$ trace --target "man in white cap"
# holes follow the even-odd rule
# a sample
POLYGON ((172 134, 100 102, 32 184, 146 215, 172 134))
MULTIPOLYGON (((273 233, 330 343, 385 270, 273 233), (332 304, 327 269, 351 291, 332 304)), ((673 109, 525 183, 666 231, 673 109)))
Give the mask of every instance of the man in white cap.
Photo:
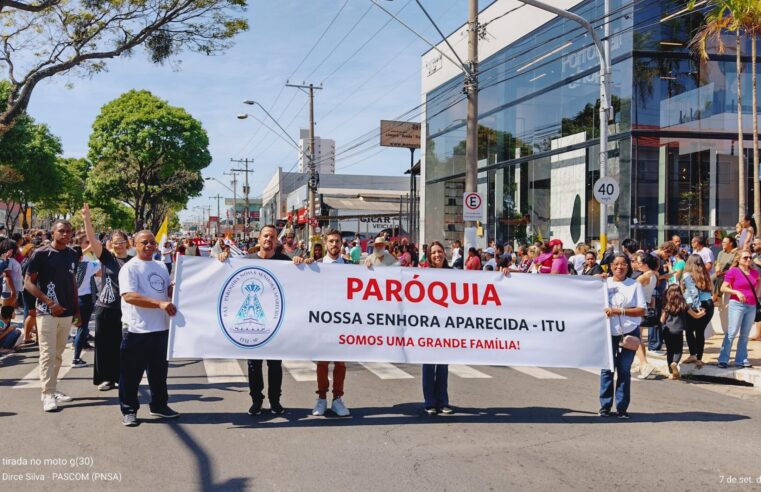
POLYGON ((485 258, 486 256, 486 261, 483 267, 483 271, 490 270, 497 270, 497 263, 495 259, 495 251, 493 247, 488 247, 484 250, 485 258), (491 266, 491 269, 486 267, 491 266))
POLYGON ((365 261, 365 265, 369 267, 372 266, 393 266, 398 264, 397 259, 386 250, 387 243, 383 236, 377 236, 374 241, 374 252, 368 256, 365 261))

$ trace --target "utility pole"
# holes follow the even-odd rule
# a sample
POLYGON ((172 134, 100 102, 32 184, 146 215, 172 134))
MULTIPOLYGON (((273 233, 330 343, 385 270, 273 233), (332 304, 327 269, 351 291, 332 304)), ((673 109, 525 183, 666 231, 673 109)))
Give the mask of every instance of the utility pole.
POLYGON ((301 85, 286 83, 286 87, 298 88, 304 92, 309 96, 309 112, 310 124, 309 135, 310 147, 308 155, 309 157, 309 174, 310 172, 308 191, 308 231, 309 239, 308 241, 310 252, 312 251, 312 238, 314 235, 314 227, 310 221, 316 216, 315 211, 315 207, 318 178, 315 159, 315 144, 314 121, 314 89, 322 90, 322 86, 316 86, 311 83, 307 85, 301 85))
POLYGON ((249 169, 249 163, 254 164, 254 159, 250 159, 246 158, 242 159, 231 159, 231 162, 242 164, 244 164, 244 169, 232 169, 232 171, 245 173, 245 183, 243 188, 245 204, 244 227, 244 238, 248 239, 250 215, 250 205, 249 198, 250 190, 248 177, 249 173, 253 173, 253 169, 249 169))
MULTIPOLYGON (((220 199, 224 197, 218 194, 219 195, 210 197, 208 198, 211 200, 217 199, 217 226, 218 224, 219 226, 221 217, 220 216, 220 199)), ((219 233, 219 228, 217 228, 217 233, 219 233)))
POLYGON ((224 173, 222 174, 232 176, 231 182, 233 186, 232 190, 233 192, 233 206, 234 210, 233 217, 233 237, 235 237, 235 232, 237 225, 237 177, 238 173, 234 172, 224 173))
MULTIPOLYGON (((465 193, 477 192, 478 142, 478 37, 479 33, 478 14, 478 0, 469 0, 468 9, 468 56, 467 65, 469 69, 465 79, 465 90, 467 97, 465 179, 465 193)), ((468 221, 464 223, 465 231, 464 239, 465 251, 470 247, 476 247, 470 242, 474 241, 476 222, 468 221)))

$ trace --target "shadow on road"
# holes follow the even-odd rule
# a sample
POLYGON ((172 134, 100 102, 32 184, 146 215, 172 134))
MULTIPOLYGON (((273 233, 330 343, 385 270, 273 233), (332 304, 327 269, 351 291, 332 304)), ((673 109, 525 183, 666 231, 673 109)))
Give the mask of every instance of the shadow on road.
POLYGON ((184 413, 181 420, 185 424, 228 424, 235 427, 270 428, 288 427, 299 428, 334 426, 377 426, 411 424, 482 424, 499 423, 522 424, 620 424, 644 422, 650 423, 671 422, 731 422, 745 420, 751 418, 744 415, 715 413, 695 411, 668 413, 632 413, 630 422, 622 421, 614 417, 607 418, 599 417, 596 412, 583 411, 564 408, 532 407, 458 408, 455 414, 430 416, 422 412, 419 403, 406 403, 387 407, 368 407, 352 408, 352 417, 340 418, 329 415, 325 417, 313 417, 309 408, 290 409, 283 415, 276 415, 266 412, 258 416, 251 416, 242 411, 238 413, 184 413))
POLYGON ((14 412, 0 412, 0 418, 4 417, 8 417, 13 416, 18 414, 14 412))

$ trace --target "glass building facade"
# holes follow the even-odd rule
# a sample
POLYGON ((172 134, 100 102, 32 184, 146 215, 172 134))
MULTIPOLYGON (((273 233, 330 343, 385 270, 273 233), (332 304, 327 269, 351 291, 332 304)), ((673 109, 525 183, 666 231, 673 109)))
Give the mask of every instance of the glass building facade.
MULTIPOLYGON (((666 0, 611 0, 609 20, 612 68, 612 103, 615 113, 609 125, 608 174, 618 179, 621 190, 619 200, 608 209, 609 238, 613 241, 634 237, 650 247, 678 232, 684 237, 695 234, 711 235, 718 230, 733 230, 738 219, 737 75, 734 34, 724 36, 725 52, 709 43, 710 60, 702 60, 689 49, 690 40, 703 21, 703 10, 685 11, 686 2, 666 0)), ((478 190, 489 198, 482 239, 513 243, 560 238, 566 245, 599 240, 599 206, 593 197, 592 186, 599 177, 599 82, 597 53, 588 35, 574 22, 558 17, 480 62, 479 88, 478 190)), ((466 102, 462 93, 462 77, 453 78, 425 95, 425 240, 462 238, 462 195, 464 190, 466 102)), ((743 41, 744 171, 752 177, 750 42, 743 41)), ((570 9, 600 27, 604 19, 602 0, 587 0, 570 9)), ((747 178, 747 205, 752 208, 753 180, 747 178)))

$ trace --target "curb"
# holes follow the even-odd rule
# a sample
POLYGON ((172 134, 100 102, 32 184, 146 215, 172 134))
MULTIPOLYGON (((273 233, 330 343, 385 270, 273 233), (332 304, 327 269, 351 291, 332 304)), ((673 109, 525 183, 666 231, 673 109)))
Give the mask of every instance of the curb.
MULTIPOLYGON (((761 369, 755 368, 737 368, 731 367, 724 369, 718 367, 712 364, 705 364, 703 368, 699 369, 695 364, 679 364, 679 371, 684 376, 701 376, 739 381, 752 384, 755 389, 761 390, 761 369)), ((668 375, 669 371, 667 367, 666 360, 664 356, 655 355, 648 352, 648 362, 656 368, 657 372, 664 375, 668 375)), ((635 358, 635 362, 632 367, 632 371, 638 370, 639 366, 638 362, 635 358)))

